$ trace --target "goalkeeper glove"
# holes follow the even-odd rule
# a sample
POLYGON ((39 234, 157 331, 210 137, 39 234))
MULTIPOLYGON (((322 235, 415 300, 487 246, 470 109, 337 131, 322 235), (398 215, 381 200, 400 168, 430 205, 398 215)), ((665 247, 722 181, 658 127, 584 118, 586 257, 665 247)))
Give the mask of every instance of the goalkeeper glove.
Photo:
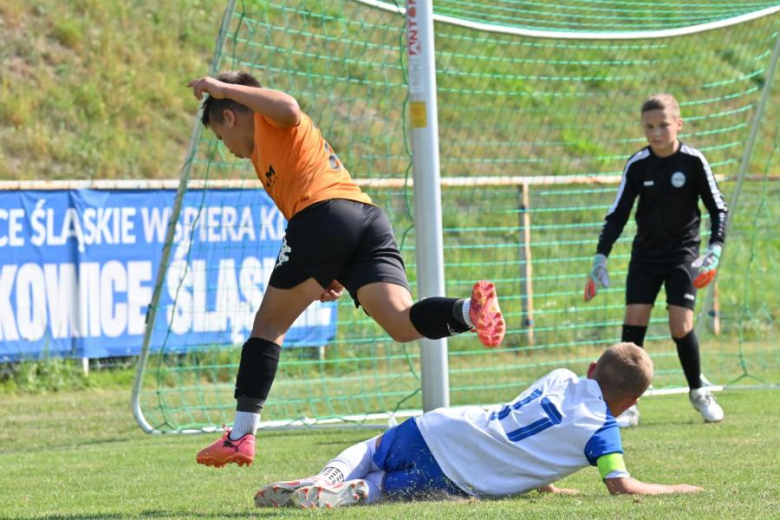
POLYGON ((610 287, 610 281, 606 266, 607 258, 604 254, 596 254, 593 260, 593 265, 589 273, 584 292, 584 300, 587 302, 594 298, 597 292, 597 287, 599 286, 606 288, 610 287))
POLYGON ((692 263, 692 267, 699 270, 693 282, 694 287, 701 289, 707 286, 714 278, 716 274, 722 250, 721 244, 711 244, 705 253, 692 263))

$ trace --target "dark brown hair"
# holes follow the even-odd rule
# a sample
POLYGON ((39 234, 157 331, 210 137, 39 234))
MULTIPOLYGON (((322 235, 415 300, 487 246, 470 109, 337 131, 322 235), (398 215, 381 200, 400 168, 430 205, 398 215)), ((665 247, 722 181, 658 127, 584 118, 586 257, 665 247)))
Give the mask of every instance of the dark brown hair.
MULTIPOLYGON (((202 104, 202 114, 201 121, 204 126, 208 127, 212 121, 216 123, 224 122, 223 111, 227 109, 239 112, 243 112, 252 111, 249 107, 229 98, 218 99, 208 96, 202 104)), ((222 82, 233 84, 257 87, 261 87, 260 82, 253 76, 247 72, 239 71, 226 71, 218 74, 215 79, 222 82)))

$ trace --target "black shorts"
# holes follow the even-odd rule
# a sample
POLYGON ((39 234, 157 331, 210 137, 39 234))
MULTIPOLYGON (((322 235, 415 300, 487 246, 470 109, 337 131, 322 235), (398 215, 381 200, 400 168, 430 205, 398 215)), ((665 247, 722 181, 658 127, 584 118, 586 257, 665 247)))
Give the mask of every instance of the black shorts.
POLYGON ((384 212, 376 206, 343 199, 334 199, 312 205, 297 213, 289 222, 277 262, 268 284, 278 289, 289 289, 313 277, 325 289, 336 279, 350 292, 356 306, 360 305, 357 296, 358 289, 368 284, 376 282, 387 282, 402 286, 409 290, 404 264, 388 218, 384 212))
POLYGON ((637 304, 654 304, 662 284, 665 285, 668 305, 682 306, 693 310, 696 302, 696 288, 692 285, 696 270, 690 266, 695 258, 664 264, 645 262, 632 257, 629 267, 626 282, 626 305, 637 304))

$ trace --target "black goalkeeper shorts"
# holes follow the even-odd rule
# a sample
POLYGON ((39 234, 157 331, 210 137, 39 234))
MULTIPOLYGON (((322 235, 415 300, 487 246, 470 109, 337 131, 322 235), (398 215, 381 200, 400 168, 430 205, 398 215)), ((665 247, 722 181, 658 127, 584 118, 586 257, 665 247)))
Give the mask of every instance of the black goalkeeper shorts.
POLYGON ((308 207, 296 214, 289 222, 276 265, 270 277, 269 285, 281 289, 290 289, 312 277, 325 289, 336 279, 346 288, 358 307, 357 290, 368 284, 378 282, 389 282, 409 289, 404 262, 399 250, 389 219, 381 209, 372 205, 344 199, 332 199, 308 207))
POLYGON ((666 264, 661 264, 645 262, 632 257, 629 267, 626 282, 626 305, 637 304, 654 304, 661 287, 665 285, 668 305, 674 305, 694 309, 696 300, 696 288, 692 285, 696 270, 691 265, 695 258, 687 259, 666 264))

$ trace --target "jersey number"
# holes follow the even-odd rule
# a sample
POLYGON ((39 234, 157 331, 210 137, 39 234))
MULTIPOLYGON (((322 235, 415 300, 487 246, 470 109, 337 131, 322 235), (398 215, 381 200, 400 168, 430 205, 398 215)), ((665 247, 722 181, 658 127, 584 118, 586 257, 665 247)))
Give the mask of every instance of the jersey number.
POLYGON ((323 140, 326 153, 329 155, 329 162, 332 169, 337 170, 341 169, 342 165, 341 161, 335 153, 330 146, 328 142, 323 140))
POLYGON ((547 429, 561 423, 562 419, 562 415, 552 402, 546 397, 542 397, 542 390, 536 389, 527 397, 511 405, 506 405, 498 412, 492 412, 490 419, 499 421, 509 415, 512 410, 517 410, 530 403, 539 400, 539 404, 546 415, 547 416, 530 424, 507 432, 508 441, 518 442, 542 432, 547 429))

